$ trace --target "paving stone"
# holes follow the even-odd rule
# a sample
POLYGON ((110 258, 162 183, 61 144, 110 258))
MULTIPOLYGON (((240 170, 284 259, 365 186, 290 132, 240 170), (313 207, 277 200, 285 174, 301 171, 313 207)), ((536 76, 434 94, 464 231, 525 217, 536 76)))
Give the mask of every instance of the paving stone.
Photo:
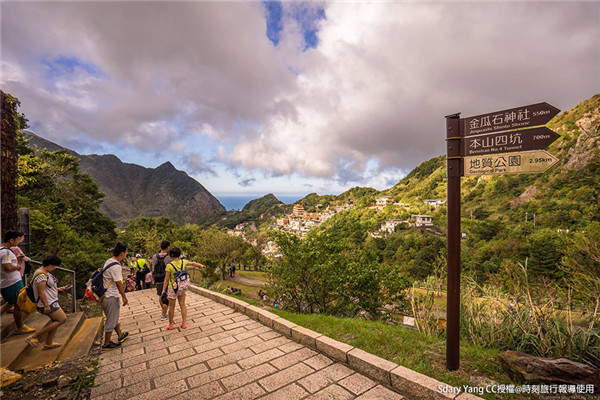
POLYGON ((258 312, 258 320, 265 325, 271 328, 273 327, 273 320, 274 320, 279 317, 277 315, 262 309, 258 312))
POLYGON ((281 370, 289 367, 302 361, 310 358, 316 355, 315 352, 303 346, 302 348, 294 352, 285 355, 279 358, 272 360, 270 363, 278 369, 281 370))
POLYGON ((381 385, 378 385, 372 389, 371 389, 364 394, 356 398, 356 400, 401 400, 405 398, 399 394, 381 385))
POLYGON ((347 353, 351 351, 354 347, 344 343, 337 341, 326 336, 322 335, 315 339, 317 350, 336 360, 346 363, 348 362, 347 353))
POLYGON ((201 400, 210 399, 221 394, 225 393, 225 389, 217 382, 212 382, 205 385, 187 391, 180 394, 175 398, 178 400, 201 400))
POLYGON ((307 346, 312 348, 316 348, 316 339, 322 335, 303 327, 297 326, 292 329, 292 338, 297 341, 307 346))
POLYGON ((296 364, 286 369, 280 371, 263 379, 259 380, 259 384, 269 392, 273 391, 305 376, 310 374, 315 371, 305 364, 299 363, 301 364, 296 364))
POLYGON ((218 397, 215 399, 224 400, 245 400, 257 398, 266 393, 257 383, 252 383, 218 397))
POLYGON ((160 367, 166 363, 173 361, 178 361, 178 360, 186 358, 195 354, 197 354, 196 350, 192 347, 187 348, 187 349, 180 351, 176 353, 172 353, 158 358, 154 358, 148 361, 149 368, 153 368, 160 367))
POLYGON ((177 367, 175 362, 169 362, 161 365, 160 364, 160 368, 151 368, 143 370, 138 372, 134 372, 123 374, 123 385, 124 387, 135 384, 139 382, 143 379, 149 381, 154 378, 168 374, 177 371, 177 367))
POLYGON ((298 383, 308 390, 311 393, 315 393, 329 385, 338 381, 354 373, 352 370, 340 364, 335 364, 324 369, 318 371, 299 380, 298 383))
POLYGON ((391 376, 392 386, 406 397, 417 400, 426 399, 442 400, 453 399, 456 394, 441 393, 438 388, 442 383, 434 379, 404 367, 399 366, 391 371, 391 376))
POLYGON ((196 364, 187 368, 178 370, 174 372, 169 373, 165 374, 160 374, 154 378, 154 386, 157 388, 163 386, 167 386, 172 382, 180 380, 208 371, 208 367, 204 364, 196 364))
POLYGON ((311 396, 307 397, 307 399, 314 400, 341 400, 354 399, 355 397, 353 394, 345 390, 341 387, 337 385, 331 385, 320 391, 311 396))
POLYGON ((289 342, 278 347, 278 349, 284 352, 285 353, 289 353, 305 347, 299 343, 291 341, 289 342))
POLYGON ((284 387, 268 395, 260 398, 263 400, 279 400, 283 399, 288 400, 295 400, 304 398, 309 393, 301 387, 295 383, 284 387))
POLYGON ((259 335, 259 337, 266 341, 276 338, 278 338, 282 337, 281 334, 278 333, 272 330, 270 330, 266 332, 259 335))
POLYGON ((99 398, 94 397, 94 400, 117 400, 128 399, 132 397, 136 396, 149 391, 152 390, 150 380, 141 380, 138 376, 138 381, 136 384, 127 386, 98 397, 99 398))
POLYGON ((242 359, 251 357, 255 355, 251 350, 246 348, 232 353, 227 354, 208 360, 207 363, 210 369, 214 369, 224 365, 236 363, 237 361, 242 359))
POLYGON ((163 400, 177 398, 179 394, 184 392, 188 390, 188 386, 184 379, 177 381, 172 381, 167 385, 141 394, 127 399, 128 400, 163 400))
POLYGON ((221 383, 229 390, 232 390, 245 385, 252 382, 276 372, 278 370, 271 365, 266 363, 230 376, 225 378, 221 379, 221 383))
POLYGON ((177 367, 181 370, 189 367, 194 365, 201 364, 208 360, 221 356, 223 353, 220 348, 215 348, 210 350, 201 352, 190 357, 186 358, 176 361, 177 367))
POLYGON ((273 349, 268 351, 263 352, 256 355, 240 361, 238 363, 242 368, 247 369, 251 368, 257 365, 262 364, 271 360, 278 357, 282 356, 284 353, 277 349, 273 349))
MULTIPOLYGON (((111 372, 106 375, 110 375, 114 377, 123 378, 127 376, 132 375, 146 371, 148 367, 147 363, 139 363, 129 367, 124 368, 111 372)), ((103 380, 108 379, 101 375, 96 377, 96 382, 97 384, 99 379, 103 380)))
POLYGON ((325 356, 322 355, 322 354, 318 354, 313 357, 307 360, 304 360, 304 363, 316 370, 319 370, 328 366, 332 364, 334 362, 325 356))
MULTIPOLYGON (((246 348, 248 348, 256 344, 264 342, 261 338, 256 336, 245 339, 238 339, 238 341, 224 346, 220 347, 224 353, 229 353, 237 351, 246 348)), ((234 337, 237 339, 239 336, 234 337)))
POLYGON ((228 331, 224 331, 210 336, 209 338, 214 341, 227 337, 235 337, 235 335, 246 332, 248 331, 243 327, 241 327, 236 329, 228 331))
POLYGON ((347 354, 348 358, 348 364, 357 371, 368 376, 369 377, 387 385, 391 385, 390 371, 398 367, 398 365, 362 350, 355 348, 347 354))
POLYGON ((296 327, 297 325, 289 321, 279 317, 273 319, 273 328, 274 330, 283 334, 288 337, 292 337, 292 331, 291 333, 292 328, 296 327))
POLYGON ((194 387, 201 386, 210 382, 221 379, 225 377, 236 373, 241 371, 240 367, 234 364, 230 364, 213 370, 207 371, 197 375, 188 378, 189 385, 193 388, 194 387))
POLYGON ((284 337, 280 335, 279 336, 279 337, 261 343, 250 347, 250 349, 256 353, 260 353, 265 351, 271 349, 281 346, 290 342, 290 339, 284 337))
POLYGON ((97 386, 92 389, 92 396, 99 396, 116 390, 122 387, 122 380, 123 379, 120 378, 107 382, 101 385, 97 386))
POLYGON ((370 379, 358 373, 354 373, 354 374, 338 382, 338 384, 356 395, 363 393, 377 385, 377 383, 370 379))

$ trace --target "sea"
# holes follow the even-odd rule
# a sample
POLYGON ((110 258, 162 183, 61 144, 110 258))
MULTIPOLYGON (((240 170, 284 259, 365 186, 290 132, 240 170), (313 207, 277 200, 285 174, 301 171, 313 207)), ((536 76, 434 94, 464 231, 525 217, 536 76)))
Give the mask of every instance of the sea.
MULTIPOLYGON (((252 200, 262 197, 261 195, 215 195, 222 205, 228 210, 241 210, 246 204, 252 200)), ((288 204, 292 204, 306 196, 304 195, 275 195, 278 199, 284 203, 288 204)))

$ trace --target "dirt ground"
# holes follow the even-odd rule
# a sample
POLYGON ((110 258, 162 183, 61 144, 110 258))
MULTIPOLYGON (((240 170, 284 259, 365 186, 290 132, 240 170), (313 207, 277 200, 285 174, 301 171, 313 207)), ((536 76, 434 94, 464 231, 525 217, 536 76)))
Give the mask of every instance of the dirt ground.
POLYGON ((0 397, 4 400, 47 400, 51 399, 60 400, 82 400, 89 399, 91 390, 97 371, 97 367, 100 350, 100 345, 94 345, 88 356, 73 361, 63 362, 58 362, 51 366, 23 374, 21 379, 5 387, 0 388, 0 397))

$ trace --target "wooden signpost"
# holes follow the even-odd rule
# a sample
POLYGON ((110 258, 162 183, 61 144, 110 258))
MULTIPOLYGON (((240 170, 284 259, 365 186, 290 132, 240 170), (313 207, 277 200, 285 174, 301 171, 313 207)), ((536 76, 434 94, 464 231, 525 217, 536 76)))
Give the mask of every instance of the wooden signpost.
POLYGON ((447 281, 447 318, 446 363, 447 369, 453 371, 459 369, 460 313, 460 251, 461 229, 460 211, 461 207, 460 190, 460 180, 462 176, 538 173, 545 172, 559 160, 544 150, 560 136, 546 127, 539 127, 549 121, 561 111, 545 102, 460 119, 460 114, 446 116, 447 166, 447 216, 448 220, 447 247, 448 276, 447 281))

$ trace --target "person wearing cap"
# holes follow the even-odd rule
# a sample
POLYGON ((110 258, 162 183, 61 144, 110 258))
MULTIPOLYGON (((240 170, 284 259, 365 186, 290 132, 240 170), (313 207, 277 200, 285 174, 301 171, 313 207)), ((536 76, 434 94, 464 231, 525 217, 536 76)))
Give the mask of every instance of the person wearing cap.
POLYGON ((136 254, 136 259, 134 263, 134 267, 136 286, 136 290, 142 290, 144 284, 146 273, 150 271, 148 263, 140 254, 136 254))

